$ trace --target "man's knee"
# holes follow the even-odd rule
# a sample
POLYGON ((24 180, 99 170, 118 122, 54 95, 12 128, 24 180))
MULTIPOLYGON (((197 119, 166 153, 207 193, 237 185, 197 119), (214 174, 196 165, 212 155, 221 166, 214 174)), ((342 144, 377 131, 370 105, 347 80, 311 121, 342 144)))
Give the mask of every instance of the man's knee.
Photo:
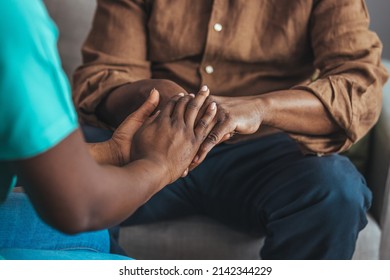
POLYGON ((325 223, 327 219, 333 222, 338 221, 344 223, 348 220, 353 223, 360 222, 360 228, 364 226, 366 222, 365 217, 366 212, 370 206, 371 202, 371 193, 367 186, 363 177, 348 159, 342 156, 336 155, 332 156, 314 159, 310 165, 313 173, 312 181, 313 191, 322 199, 318 206, 325 223))

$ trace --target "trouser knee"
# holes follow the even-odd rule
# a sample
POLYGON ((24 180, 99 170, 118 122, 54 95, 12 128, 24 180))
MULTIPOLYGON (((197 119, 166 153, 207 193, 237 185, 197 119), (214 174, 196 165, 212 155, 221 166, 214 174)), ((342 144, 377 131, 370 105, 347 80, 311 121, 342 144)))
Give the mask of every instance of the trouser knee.
POLYGON ((340 156, 333 156, 322 159, 312 165, 316 170, 312 190, 315 198, 320 199, 317 205, 319 214, 319 219, 325 224, 330 227, 354 227, 358 230, 362 229, 366 223, 366 213, 371 204, 371 193, 367 186, 363 177, 355 168, 347 158, 340 156))

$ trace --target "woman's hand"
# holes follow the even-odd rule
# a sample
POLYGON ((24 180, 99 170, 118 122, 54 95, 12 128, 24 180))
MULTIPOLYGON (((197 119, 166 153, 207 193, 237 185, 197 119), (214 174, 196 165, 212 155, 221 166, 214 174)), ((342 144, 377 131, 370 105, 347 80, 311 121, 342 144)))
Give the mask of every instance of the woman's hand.
POLYGON ((126 118, 115 131, 111 139, 105 142, 93 143, 89 143, 87 144, 89 152, 96 162, 103 164, 109 164, 117 166, 122 166, 126 164, 130 161, 130 154, 133 136, 142 125, 151 115, 158 105, 160 97, 158 91, 152 91, 146 101, 133 113, 126 118))
POLYGON ((145 123, 134 136, 133 143, 131 150, 131 161, 141 159, 147 159, 157 164, 166 170, 167 179, 166 184, 170 183, 174 181, 184 174, 197 153, 200 146, 213 127, 211 124, 217 112, 216 103, 210 102, 199 117, 198 114, 209 94, 208 87, 204 87, 196 96, 183 94, 173 97, 161 112, 148 120, 145 123))
POLYGON ((116 163, 115 165, 121 166, 127 164, 130 160, 130 154, 133 138, 134 135, 137 131, 151 115, 158 105, 160 97, 158 92, 156 90, 152 90, 147 100, 143 104, 140 108, 126 118, 118 127, 115 131, 112 137, 108 142, 110 152, 115 159, 116 163))

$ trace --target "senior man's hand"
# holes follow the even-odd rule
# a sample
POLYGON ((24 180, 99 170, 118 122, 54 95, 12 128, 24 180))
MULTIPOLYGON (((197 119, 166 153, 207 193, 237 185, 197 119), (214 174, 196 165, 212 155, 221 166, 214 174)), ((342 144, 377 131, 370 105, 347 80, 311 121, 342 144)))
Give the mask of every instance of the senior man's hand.
POLYGON ((258 98, 254 96, 234 97, 215 96, 211 95, 206 102, 209 103, 216 102, 218 110, 217 109, 217 114, 212 125, 216 124, 201 146, 193 162, 190 167, 191 170, 201 163, 207 154, 214 146, 231 138, 235 134, 252 134, 258 131, 263 119, 263 116, 261 108, 258 103, 258 98))
POLYGON ((141 80, 131 83, 125 84, 114 89, 99 105, 96 112, 100 120, 113 127, 119 126, 124 120, 127 117, 141 106, 149 96, 149 94, 154 87, 159 93, 159 103, 156 110, 162 110, 173 96, 175 96, 180 93, 188 94, 183 87, 169 80, 161 79, 147 79, 145 80, 141 80))

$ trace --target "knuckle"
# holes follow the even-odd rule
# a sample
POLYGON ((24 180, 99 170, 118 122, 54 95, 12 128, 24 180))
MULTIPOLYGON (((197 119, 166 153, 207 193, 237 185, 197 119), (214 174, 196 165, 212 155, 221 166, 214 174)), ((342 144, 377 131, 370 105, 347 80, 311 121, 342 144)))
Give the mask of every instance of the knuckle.
POLYGON ((177 129, 180 128, 180 121, 175 116, 171 116, 173 117, 170 117, 171 122, 171 126, 177 129))
POLYGON ((230 121, 232 118, 230 112, 226 111, 224 113, 224 120, 226 121, 230 121))
POLYGON ((227 123, 232 121, 232 117, 230 113, 224 110, 221 114, 218 119, 218 121, 223 123, 227 123))
POLYGON ((169 101, 170 103, 175 104, 176 104, 177 100, 178 102, 179 97, 177 96, 172 97, 169 101))
POLYGON ((179 96, 177 102, 178 103, 184 103, 189 99, 184 96, 182 97, 183 96, 179 96))
POLYGON ((198 110, 199 108, 198 104, 197 104, 193 101, 192 101, 188 103, 187 108, 187 109, 192 110, 198 110))
POLYGON ((214 101, 214 98, 213 97, 209 95, 205 100, 205 104, 209 104, 214 101))
POLYGON ((208 148, 207 145, 202 145, 202 146, 199 150, 199 154, 202 155, 206 154, 208 152, 208 148))
POLYGON ((207 138, 208 134, 207 133, 206 134, 204 130, 199 132, 199 128, 195 133, 196 142, 203 143, 207 143, 207 138))
POLYGON ((207 137, 208 141, 213 144, 214 144, 214 145, 218 143, 219 137, 217 133, 213 132, 211 132, 207 137))
POLYGON ((224 108, 217 105, 218 111, 217 115, 218 119, 224 118, 226 113, 224 108))
POLYGON ((204 119, 200 119, 199 123, 197 124, 204 129, 207 129, 209 125, 208 124, 204 119))

